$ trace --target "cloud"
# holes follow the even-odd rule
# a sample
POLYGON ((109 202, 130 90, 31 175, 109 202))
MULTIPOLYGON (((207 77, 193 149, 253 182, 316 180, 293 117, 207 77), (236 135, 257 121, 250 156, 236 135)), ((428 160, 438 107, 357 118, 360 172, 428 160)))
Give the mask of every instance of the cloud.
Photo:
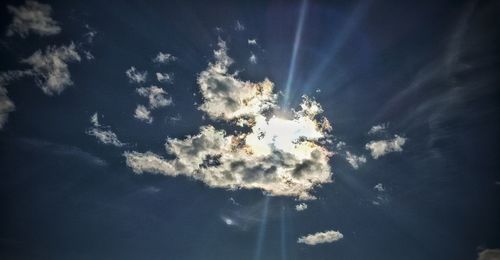
POLYGON ((274 84, 267 79, 259 83, 254 83, 246 81, 242 81, 227 73, 229 66, 234 62, 231 58, 227 56, 227 48, 225 42, 219 40, 219 50, 214 51, 216 62, 209 65, 205 71, 201 72, 198 78, 198 83, 200 87, 200 91, 204 98, 203 102, 199 109, 207 113, 210 118, 215 119, 229 120, 247 117, 252 118, 266 110, 276 107, 276 103, 277 95, 273 93, 274 84))
POLYGON ((157 81, 160 82, 164 83, 165 82, 171 83, 173 80, 173 75, 170 73, 161 73, 157 72, 156 75, 157 81))
POLYGON ((134 118, 139 119, 137 120, 143 121, 149 124, 151 124, 153 121, 153 117, 149 114, 151 113, 145 106, 141 105, 137 105, 137 106, 134 113, 134 118))
POLYGON ((92 44, 97 34, 97 31, 89 26, 88 24, 85 24, 85 28, 87 29, 87 32, 82 36, 86 39, 87 43, 92 44))
POLYGON ((380 124, 378 125, 372 126, 372 127, 368 132, 368 134, 374 134, 385 131, 387 128, 387 124, 380 124))
POLYGON ((320 232, 313 234, 312 234, 298 238, 297 243, 303 243, 307 245, 315 245, 323 243, 331 243, 339 240, 343 238, 343 234, 337 231, 326 231, 324 232, 320 232))
POLYGON ((3 127, 6 123, 8 119, 9 113, 13 112, 15 110, 15 106, 12 100, 8 97, 7 93, 7 89, 2 86, 0 86, 0 129, 3 129, 3 127))
POLYGON ((42 89, 45 94, 50 95, 59 94, 68 86, 73 85, 67 63, 81 60, 80 55, 78 54, 74 43, 71 43, 67 46, 62 46, 58 47, 54 46, 50 46, 46 48, 45 52, 38 50, 28 58, 22 60, 22 62, 32 66, 32 72, 35 77, 35 80, 38 86, 42 89))
POLYGON ((330 126, 327 119, 319 116, 323 111, 320 104, 308 97, 304 97, 299 109, 286 114, 278 113, 272 108, 277 108, 276 96, 273 92, 273 83, 268 80, 258 83, 245 82, 228 73, 228 67, 233 61, 227 55, 225 42, 219 41, 219 50, 214 52, 216 63, 209 63, 207 70, 200 73, 198 81, 203 100, 200 109, 208 114, 212 119, 225 121, 234 128, 234 124, 246 127, 232 134, 211 125, 201 126, 198 134, 189 135, 182 139, 168 138, 165 146, 170 160, 151 152, 128 151, 124 153, 127 164, 136 173, 148 172, 170 176, 182 175, 203 182, 210 187, 230 189, 259 189, 270 195, 277 196, 290 196, 305 200, 316 198, 310 193, 314 188, 322 184, 331 182, 332 173, 328 162, 332 153, 322 146, 320 141, 329 138, 330 126))
POLYGON ((305 203, 299 203, 301 204, 297 204, 295 207, 296 211, 303 211, 307 209, 308 207, 309 206, 305 203))
POLYGON ((500 249, 485 249, 479 253, 478 256, 477 260, 500 260, 500 249))
POLYGON ((86 132, 87 134, 91 136, 95 136, 98 140, 99 141, 104 144, 109 144, 113 145, 117 147, 121 147, 125 145, 125 143, 122 143, 118 138, 116 134, 110 130, 108 126, 101 126, 98 119, 98 113, 95 113, 91 116, 90 121, 92 125, 86 132))
POLYGON ((350 151, 346 151, 346 153, 345 157, 348 162, 354 169, 358 169, 362 164, 366 163, 366 158, 364 155, 358 156, 349 152, 350 151))
POLYGON ((23 38, 27 37, 31 31, 32 32, 41 36, 45 36, 58 34, 61 30, 56 21, 51 18, 52 9, 50 5, 39 3, 35 1, 27 1, 24 5, 17 7, 9 5, 7 7, 8 11, 14 15, 13 19, 10 25, 8 26, 6 34, 8 36, 12 36, 15 34, 19 34, 23 38))
POLYGON ((243 23, 238 20, 235 23, 234 30, 237 31, 244 31, 246 29, 243 23))
POLYGON ((248 39, 248 45, 257 45, 257 40, 255 39, 248 39))
POLYGON ((135 90, 139 93, 140 96, 147 97, 149 101, 149 108, 154 109, 162 107, 169 106, 173 104, 172 98, 167 96, 167 92, 162 89, 162 88, 156 86, 153 86, 149 87, 142 87, 135 90))
POLYGON ((154 63, 168 64, 169 63, 177 60, 178 59, 174 56, 168 53, 159 52, 155 58, 153 60, 154 63))
POLYGON ((133 66, 132 66, 125 72, 128 78, 130 83, 143 83, 146 81, 147 77, 147 71, 142 72, 135 70, 137 69, 133 66))
POLYGON ((252 53, 250 57, 249 58, 249 62, 253 64, 257 64, 257 59, 256 55, 252 53))
POLYGON ((380 183, 376 184, 373 188, 375 190, 379 192, 384 192, 385 190, 385 188, 384 188, 382 183, 380 183))
POLYGON ((32 72, 28 70, 24 71, 15 70, 15 71, 0 72, 0 131, 6 123, 8 119, 9 114, 15 110, 15 105, 13 101, 8 97, 8 91, 5 87, 12 81, 20 78, 26 76, 32 75, 32 72))
POLYGON ((406 138, 395 135, 393 139, 374 141, 369 142, 365 146, 366 149, 370 151, 373 158, 376 159, 388 153, 395 152, 399 152, 403 151, 402 147, 405 143, 407 139, 406 138))

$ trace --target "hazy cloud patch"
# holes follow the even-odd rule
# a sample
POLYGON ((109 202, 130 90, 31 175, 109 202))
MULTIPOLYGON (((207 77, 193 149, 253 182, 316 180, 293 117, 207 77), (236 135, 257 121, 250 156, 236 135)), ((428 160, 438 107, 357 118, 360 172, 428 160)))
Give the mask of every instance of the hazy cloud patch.
POLYGON ((61 29, 56 21, 51 18, 52 9, 50 5, 28 0, 24 5, 17 7, 10 5, 7 6, 8 12, 14 15, 13 19, 10 25, 8 26, 6 34, 8 36, 13 36, 14 34, 18 34, 23 38, 27 37, 31 32, 43 36, 54 35, 59 33, 61 29))
POLYGON ((71 43, 66 46, 64 45, 59 47, 53 46, 47 47, 45 51, 38 50, 28 58, 22 60, 22 62, 32 66, 32 72, 35 77, 36 84, 42 89, 45 94, 50 95, 59 94, 67 87, 73 85, 68 67, 68 63, 77 61, 80 62, 81 58, 77 51, 74 43, 71 43))

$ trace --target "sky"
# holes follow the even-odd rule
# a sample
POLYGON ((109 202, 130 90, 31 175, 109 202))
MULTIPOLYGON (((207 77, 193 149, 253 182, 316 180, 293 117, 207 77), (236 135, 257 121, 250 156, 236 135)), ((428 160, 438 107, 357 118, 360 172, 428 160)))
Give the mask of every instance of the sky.
POLYGON ((500 43, 500 4, 495 1, 209 1, 6 1, 0 5, 0 256, 6 259, 386 259, 500 259, 500 172, 499 153, 500 43))

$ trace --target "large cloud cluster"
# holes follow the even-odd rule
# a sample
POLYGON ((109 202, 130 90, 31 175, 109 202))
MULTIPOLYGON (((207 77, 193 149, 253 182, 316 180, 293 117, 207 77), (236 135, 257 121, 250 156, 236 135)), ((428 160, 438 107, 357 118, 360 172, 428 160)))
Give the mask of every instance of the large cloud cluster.
POLYGON ((211 125, 202 126, 199 133, 182 139, 167 138, 166 149, 173 159, 166 159, 159 155, 149 152, 142 153, 133 151, 124 153, 128 165, 137 173, 149 172, 171 176, 183 175, 205 182, 208 186, 232 189, 260 189, 272 196, 292 196, 303 200, 314 199, 311 191, 317 186, 331 181, 332 172, 328 163, 331 153, 320 145, 321 141, 329 137, 330 125, 326 118, 319 118, 322 111, 321 105, 305 96, 299 109, 286 115, 277 115, 277 96, 273 91, 273 83, 268 80, 258 83, 242 81, 233 74, 229 74, 228 68, 233 61, 227 54, 226 42, 219 41, 219 49, 214 51, 215 63, 210 63, 207 69, 199 74, 198 81, 203 99, 200 109, 208 114, 210 118, 244 126, 241 130, 230 134, 211 125))

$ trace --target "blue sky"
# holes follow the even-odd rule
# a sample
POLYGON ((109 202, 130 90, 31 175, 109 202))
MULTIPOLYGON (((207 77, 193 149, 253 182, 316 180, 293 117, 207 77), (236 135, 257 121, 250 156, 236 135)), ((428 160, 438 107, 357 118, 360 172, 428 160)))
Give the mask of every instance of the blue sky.
POLYGON ((246 1, 90 1, 80 2, 50 1, 8 1, 1 6, 0 67, 0 215, 0 257, 8 259, 494 259, 499 255, 500 184, 498 152, 500 126, 498 122, 499 44, 498 13, 500 6, 494 1, 246 1))

